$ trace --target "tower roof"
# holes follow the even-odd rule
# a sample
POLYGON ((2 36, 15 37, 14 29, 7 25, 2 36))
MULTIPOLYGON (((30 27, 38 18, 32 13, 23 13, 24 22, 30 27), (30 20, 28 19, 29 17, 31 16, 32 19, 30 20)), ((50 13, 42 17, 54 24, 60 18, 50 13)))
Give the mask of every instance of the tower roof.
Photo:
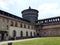
POLYGON ((29 8, 30 9, 31 9, 30 5, 29 8))
POLYGON ((29 5, 29 8, 22 11, 22 13, 28 11, 36 11, 38 14, 39 11, 35 9, 32 9, 29 5))

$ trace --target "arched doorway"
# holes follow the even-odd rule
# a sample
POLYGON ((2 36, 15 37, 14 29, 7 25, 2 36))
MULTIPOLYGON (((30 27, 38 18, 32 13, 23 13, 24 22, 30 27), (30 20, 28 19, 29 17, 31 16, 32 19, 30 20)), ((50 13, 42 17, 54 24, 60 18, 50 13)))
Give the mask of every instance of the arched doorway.
POLYGON ((37 35, 38 38, 40 36, 38 32, 37 35))
POLYGON ((35 33, 34 31, 34 35, 35 37, 35 33))
POLYGON ((30 32, 30 36, 32 37, 32 32, 30 32))
POLYGON ((26 31, 26 37, 28 37, 28 31, 26 31))
POLYGON ((20 32, 21 37, 23 37, 23 31, 20 32))
POLYGON ((14 29, 13 34, 13 38, 16 39, 16 31, 14 29))
POLYGON ((0 35, 0 42, 1 40, 1 33, 0 35))
POLYGON ((9 39, 8 34, 9 33, 5 33, 4 36, 4 40, 8 41, 7 40, 9 39))
POLYGON ((5 34, 8 34, 7 31, 0 31, 0 41, 4 41, 5 39, 5 34))

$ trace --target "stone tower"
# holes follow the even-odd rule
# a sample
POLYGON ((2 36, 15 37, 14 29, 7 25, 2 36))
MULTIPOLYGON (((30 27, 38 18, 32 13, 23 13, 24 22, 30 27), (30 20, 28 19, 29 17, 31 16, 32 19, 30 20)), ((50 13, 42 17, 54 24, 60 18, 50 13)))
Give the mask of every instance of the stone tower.
POLYGON ((32 23, 35 23, 38 19, 38 10, 34 9, 30 9, 32 8, 30 7, 27 9, 22 11, 22 17, 27 20, 28 20, 32 23))

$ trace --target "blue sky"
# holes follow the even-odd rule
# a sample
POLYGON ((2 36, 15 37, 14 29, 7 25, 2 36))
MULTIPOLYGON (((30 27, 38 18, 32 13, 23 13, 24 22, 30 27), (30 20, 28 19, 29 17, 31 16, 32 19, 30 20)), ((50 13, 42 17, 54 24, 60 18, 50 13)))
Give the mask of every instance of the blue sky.
POLYGON ((21 17, 22 17, 21 11, 25 9, 28 9, 29 6, 31 6, 31 8, 36 9, 39 11, 39 15, 38 19, 43 19, 53 17, 60 16, 60 0, 0 0, 0 10, 3 10, 18 16, 21 17))

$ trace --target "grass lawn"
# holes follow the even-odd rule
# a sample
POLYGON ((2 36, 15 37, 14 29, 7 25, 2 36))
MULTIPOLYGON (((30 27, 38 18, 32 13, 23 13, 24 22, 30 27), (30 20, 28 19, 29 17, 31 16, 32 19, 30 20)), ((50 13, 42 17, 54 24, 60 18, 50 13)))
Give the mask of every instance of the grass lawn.
MULTIPOLYGON (((60 45, 60 37, 47 37, 43 38, 37 39, 27 41, 17 42, 13 43, 13 45, 60 45)), ((6 45, 8 44, 3 44, 6 45)))

